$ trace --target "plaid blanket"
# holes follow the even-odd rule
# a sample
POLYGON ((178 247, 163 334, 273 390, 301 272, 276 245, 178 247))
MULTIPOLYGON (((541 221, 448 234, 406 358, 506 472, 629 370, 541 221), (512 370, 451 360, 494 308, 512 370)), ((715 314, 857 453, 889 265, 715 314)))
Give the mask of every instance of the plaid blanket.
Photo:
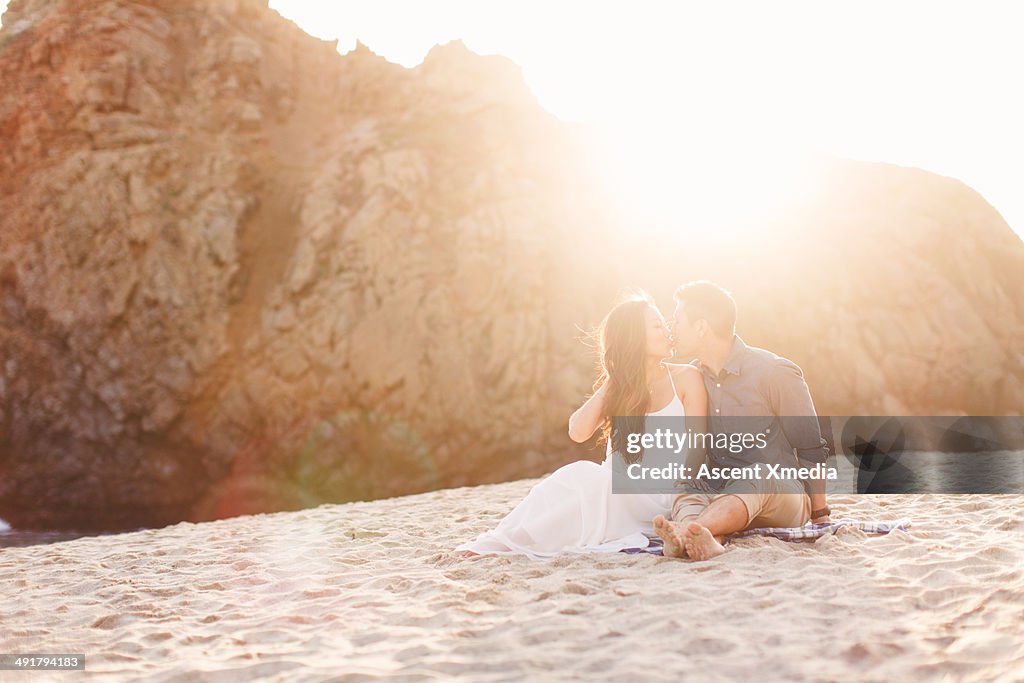
MULTIPOLYGON (((755 536, 769 536, 788 541, 799 541, 814 540, 834 533, 844 527, 858 529, 869 534, 886 534, 896 530, 905 531, 911 527, 911 521, 907 519, 888 521, 862 522, 846 519, 838 521, 816 524, 809 523, 802 527, 787 528, 783 527, 759 528, 749 529, 726 536, 726 543, 734 539, 755 536)), ((642 548, 627 548, 620 551, 627 553, 644 553, 662 555, 662 540, 657 535, 646 534, 650 540, 649 546, 642 548)))

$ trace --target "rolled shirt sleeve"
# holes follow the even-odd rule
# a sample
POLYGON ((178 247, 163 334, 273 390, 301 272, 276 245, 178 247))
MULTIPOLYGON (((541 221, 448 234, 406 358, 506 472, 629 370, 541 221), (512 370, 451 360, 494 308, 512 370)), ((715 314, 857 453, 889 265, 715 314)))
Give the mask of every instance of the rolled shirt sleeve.
POLYGON ((822 437, 820 427, 809 389, 799 366, 786 358, 779 358, 771 373, 771 380, 768 384, 768 398, 773 412, 779 417, 782 429, 787 440, 794 449, 801 465, 812 466, 816 463, 826 463, 829 453, 826 442, 822 437))

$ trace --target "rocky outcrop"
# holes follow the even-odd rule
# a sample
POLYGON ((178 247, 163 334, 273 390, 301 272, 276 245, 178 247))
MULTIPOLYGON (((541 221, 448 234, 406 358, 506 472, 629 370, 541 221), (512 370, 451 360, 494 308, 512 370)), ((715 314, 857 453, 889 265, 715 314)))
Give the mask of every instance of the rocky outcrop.
POLYGON ((0 71, 5 91, 0 110, 0 359, 0 510, 15 525, 136 525, 370 497, 542 471, 566 452, 563 419, 591 378, 574 339, 574 321, 592 319, 603 303, 579 295, 598 279, 573 232, 583 220, 599 235, 604 217, 582 198, 591 188, 567 161, 578 157, 556 120, 538 108, 514 65, 500 58, 477 58, 458 43, 438 48, 414 71, 391 64, 363 48, 343 57, 257 2, 15 2, 4 17, 0 71))
POLYGON ((802 220, 767 225, 739 252, 699 226, 683 226, 661 244, 635 239, 611 210, 577 134, 540 109, 510 61, 471 54, 458 42, 437 48, 414 70, 388 63, 364 47, 340 57, 334 44, 313 39, 256 0, 12 0, 0 32, 0 418, 0 515, 16 527, 137 526, 400 494, 435 487, 536 475, 580 454, 564 437, 565 419, 592 382, 592 360, 578 343, 579 329, 595 322, 623 284, 647 285, 669 306, 672 286, 691 277, 712 276, 737 292, 743 335, 803 364, 822 412, 1020 412, 1023 247, 988 204, 957 182, 906 169, 836 163, 829 199, 802 209, 802 220))

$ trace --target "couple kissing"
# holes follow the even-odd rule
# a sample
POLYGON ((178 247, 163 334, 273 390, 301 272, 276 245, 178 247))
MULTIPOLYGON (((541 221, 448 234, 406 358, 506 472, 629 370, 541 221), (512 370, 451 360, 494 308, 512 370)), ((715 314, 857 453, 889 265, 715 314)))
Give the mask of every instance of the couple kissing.
POLYGON ((801 369, 793 362, 764 349, 747 345, 735 332, 737 312, 733 298, 725 289, 707 280, 684 284, 675 291, 673 316, 667 321, 649 296, 637 294, 614 306, 598 327, 599 373, 593 394, 569 417, 568 433, 575 442, 587 442, 598 430, 607 447, 603 463, 581 460, 563 466, 538 483, 495 528, 456 548, 466 556, 481 554, 522 554, 534 559, 548 559, 564 553, 614 552, 647 546, 653 533, 662 538, 664 556, 704 561, 723 553, 727 535, 750 528, 800 526, 831 521, 823 480, 817 479, 689 479, 680 493, 613 493, 613 470, 628 458, 626 444, 629 434, 643 431, 648 417, 683 417, 711 434, 727 434, 741 424, 756 423, 762 436, 757 449, 690 448, 685 457, 694 469, 699 462, 720 468, 747 467, 760 463, 811 468, 827 461, 828 453, 801 369), (690 364, 666 364, 673 356, 690 364))

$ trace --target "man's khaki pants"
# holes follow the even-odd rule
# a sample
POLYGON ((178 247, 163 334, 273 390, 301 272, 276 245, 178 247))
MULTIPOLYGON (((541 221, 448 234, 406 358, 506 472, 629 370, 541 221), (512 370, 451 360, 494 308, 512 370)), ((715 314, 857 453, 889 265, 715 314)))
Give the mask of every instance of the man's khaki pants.
POLYGON ((747 524, 743 529, 775 527, 801 527, 810 520, 810 499, 799 480, 740 480, 729 482, 720 493, 702 493, 698 492, 682 494, 675 498, 672 510, 672 520, 681 522, 697 516, 717 498, 723 496, 735 496, 743 502, 747 511, 747 524))

